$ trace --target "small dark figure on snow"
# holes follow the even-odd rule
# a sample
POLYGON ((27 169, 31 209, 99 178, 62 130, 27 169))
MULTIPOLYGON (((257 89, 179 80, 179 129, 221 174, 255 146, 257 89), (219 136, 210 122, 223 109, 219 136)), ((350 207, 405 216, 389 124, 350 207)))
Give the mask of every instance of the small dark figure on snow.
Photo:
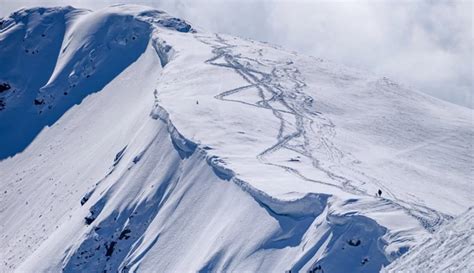
POLYGON ((196 104, 199 104, 198 100, 196 100, 196 104))
POLYGON ((377 193, 377 196, 381 197, 382 193, 383 192, 379 189, 377 193))

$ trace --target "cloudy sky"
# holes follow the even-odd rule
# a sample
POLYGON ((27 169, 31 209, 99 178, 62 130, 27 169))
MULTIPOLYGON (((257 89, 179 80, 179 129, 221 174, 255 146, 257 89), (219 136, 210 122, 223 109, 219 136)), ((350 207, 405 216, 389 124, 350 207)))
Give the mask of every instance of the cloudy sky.
POLYGON ((166 0, 156 1, 124 0, 120 1, 76 0, 65 1, 40 0, 34 1, 0 0, 0 16, 6 16, 12 11, 21 7, 61 5, 68 5, 96 9, 115 3, 137 3, 156 7, 176 16, 181 17, 200 27, 211 31, 231 34, 277 44, 292 50, 334 61, 380 74, 437 97, 465 106, 473 108, 473 29, 472 24, 473 4, 471 0, 460 1, 426 0, 368 0, 364 1, 346 0, 339 1, 263 0, 220 1, 216 0, 166 0))

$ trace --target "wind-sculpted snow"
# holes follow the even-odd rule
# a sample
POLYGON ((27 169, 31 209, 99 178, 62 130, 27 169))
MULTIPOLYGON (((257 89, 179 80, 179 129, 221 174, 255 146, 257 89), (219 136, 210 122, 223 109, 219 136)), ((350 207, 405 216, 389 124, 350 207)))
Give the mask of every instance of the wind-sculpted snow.
POLYGON ((0 138, 2 145, 0 152, 0 160, 23 150, 33 139, 45 124, 40 121, 35 109, 34 100, 39 89, 46 84, 54 68, 64 35, 67 19, 82 11, 69 8, 62 8, 54 9, 38 8, 29 10, 20 10, 14 13, 9 17, 0 20, 0 56, 2 65, 0 65, 0 83, 9 85, 10 89, 0 93, 0 138))
MULTIPOLYGON (((103 11, 93 12, 71 8, 41 8, 26 10, 21 10, 2 20, 0 36, 3 45, 0 51, 4 65, 0 69, 0 83, 9 84, 13 89, 0 95, 1 107, 0 138, 5 145, 0 152, 0 159, 10 156, 22 151, 32 141, 42 128, 53 124, 72 106, 79 103, 87 96, 102 89, 143 53, 148 44, 151 29, 149 21, 155 20, 154 25, 180 31, 194 31, 186 22, 161 12, 157 12, 141 7, 132 6, 128 7, 116 6, 103 11)), ((159 50, 166 51, 170 48, 164 47, 159 50)))
MULTIPOLYGON (((1 55, 13 68, 0 67, 0 155, 3 159, 0 163, 0 241, 0 272, 377 272, 399 258, 412 261, 410 250, 427 238, 435 246, 439 240, 438 230, 450 225, 454 216, 472 205, 469 179, 473 175, 470 112, 409 90, 389 80, 339 66, 323 60, 287 52, 267 44, 198 31, 184 21, 160 11, 133 5, 117 5, 98 11, 77 10, 72 7, 22 10, 1 21, 0 28, 1 55), (28 70, 33 55, 39 66, 45 69, 34 73, 28 70), (14 136, 24 133, 18 142, 14 136), (380 188, 382 196, 374 196, 380 188)), ((462 261, 459 270, 470 270, 472 266, 462 261)), ((465 250, 459 257, 463 261, 473 253, 465 250)), ((465 238, 473 237, 470 229, 465 238)))
POLYGON ((383 272, 472 272, 474 268, 474 260, 472 259, 474 252, 474 209, 471 207, 464 213, 458 216, 450 222, 441 227, 425 241, 385 269, 383 272))
MULTIPOLYGON (((217 177, 223 180, 231 181, 238 185, 241 189, 247 192, 259 202, 263 206, 275 214, 290 215, 294 217, 311 216, 315 216, 321 214, 326 206, 328 195, 321 194, 317 195, 312 193, 307 195, 300 199, 285 201, 273 198, 265 193, 254 188, 248 183, 237 178, 233 171, 225 167, 225 163, 216 156, 211 155, 207 155, 206 147, 200 149, 201 153, 206 154, 206 162, 217 177)), ((164 122, 167 126, 171 141, 175 149, 182 159, 190 157, 196 150, 197 144, 183 137, 174 126, 169 118, 169 114, 160 106, 158 101, 155 100, 155 107, 151 114, 154 119, 158 119, 164 122)))

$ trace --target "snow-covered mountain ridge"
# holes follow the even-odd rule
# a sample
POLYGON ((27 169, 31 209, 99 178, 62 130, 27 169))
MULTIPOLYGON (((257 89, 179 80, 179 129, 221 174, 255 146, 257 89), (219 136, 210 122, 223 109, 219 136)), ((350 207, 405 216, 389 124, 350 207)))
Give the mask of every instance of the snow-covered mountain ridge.
POLYGON ((225 35, 216 35, 193 29, 188 23, 159 11, 139 6, 120 5, 94 12, 66 7, 21 10, 2 20, 0 26, 0 57, 6 65, 0 67, 1 100, 0 121, 1 194, 0 205, 2 271, 35 272, 101 272, 105 271, 220 272, 376 272, 472 205, 472 111, 409 90, 389 80, 350 69, 319 59, 288 52, 269 45, 225 35), (379 188, 383 196, 374 196, 379 188))

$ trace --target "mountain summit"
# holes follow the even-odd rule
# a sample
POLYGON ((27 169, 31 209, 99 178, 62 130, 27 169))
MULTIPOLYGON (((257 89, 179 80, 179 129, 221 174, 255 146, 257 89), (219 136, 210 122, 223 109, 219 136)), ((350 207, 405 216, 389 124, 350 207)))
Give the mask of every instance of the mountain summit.
MULTIPOLYGON (((268 44, 203 31, 182 20, 150 8, 132 5, 117 5, 98 11, 81 10, 70 7, 21 9, 0 21, 0 239, 1 272, 377 272, 420 243, 432 239, 439 229, 472 206, 473 148, 472 110, 447 103, 409 89, 388 79, 349 68, 318 58, 292 53, 268 44)), ((460 220, 466 228, 474 223, 460 220)))

